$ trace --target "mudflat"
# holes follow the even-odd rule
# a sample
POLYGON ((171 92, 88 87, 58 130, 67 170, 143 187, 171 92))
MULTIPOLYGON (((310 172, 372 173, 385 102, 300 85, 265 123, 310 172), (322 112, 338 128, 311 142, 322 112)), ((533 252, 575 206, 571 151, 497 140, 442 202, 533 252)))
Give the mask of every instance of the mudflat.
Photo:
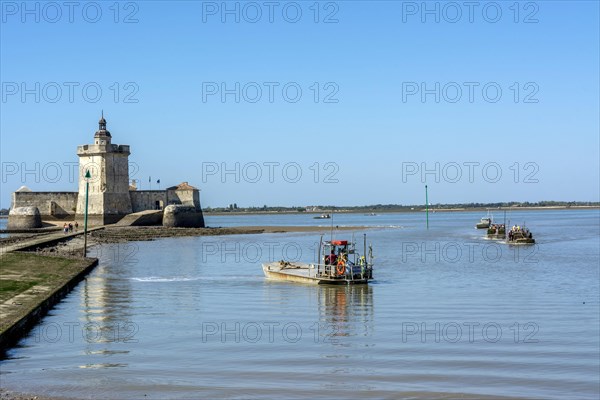
MULTIPOLYGON (((176 228, 154 227, 111 227, 107 226, 105 229, 94 231, 91 235, 91 243, 95 244, 100 243, 108 243, 132 241, 154 240, 159 238, 197 236, 212 236, 225 235, 248 234, 275 233, 310 232, 321 232, 326 233, 330 231, 332 227, 318 226, 249 226, 227 227, 205 228, 176 228)), ((370 229, 373 227, 359 226, 336 226, 335 230, 361 230, 370 229)))

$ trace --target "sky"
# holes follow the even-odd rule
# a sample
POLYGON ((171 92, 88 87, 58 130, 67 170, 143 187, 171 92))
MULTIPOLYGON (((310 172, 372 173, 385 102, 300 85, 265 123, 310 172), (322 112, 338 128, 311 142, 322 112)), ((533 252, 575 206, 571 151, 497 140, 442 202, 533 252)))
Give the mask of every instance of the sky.
POLYGON ((394 204, 423 204, 427 184, 431 203, 526 201, 600 201, 599 6, 598 1, 498 1, 494 2, 398 1, 125 1, 89 2, 1 1, 0 62, 0 152, 2 168, 0 207, 9 208, 12 192, 24 185, 35 191, 77 191, 77 145, 91 143, 103 111, 114 143, 131 145, 130 174, 141 189, 160 189, 186 181, 200 189, 203 207, 280 205, 284 206, 394 204))

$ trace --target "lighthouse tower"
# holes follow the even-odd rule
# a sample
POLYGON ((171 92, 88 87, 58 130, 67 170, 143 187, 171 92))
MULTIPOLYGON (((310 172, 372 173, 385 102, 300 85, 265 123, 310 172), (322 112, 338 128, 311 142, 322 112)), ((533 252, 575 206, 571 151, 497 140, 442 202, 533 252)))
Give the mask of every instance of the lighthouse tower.
POLYGON ((82 219, 85 212, 86 190, 86 182, 89 182, 88 207, 88 219, 92 225, 115 223, 126 215, 132 212, 132 205, 129 190, 129 181, 128 158, 130 150, 128 145, 117 145, 111 143, 112 138, 111 134, 106 128, 106 121, 103 116, 99 121, 99 127, 94 136, 94 144, 78 146, 77 152, 79 159, 79 189, 76 212, 78 219, 82 219), (85 179, 88 170, 92 178, 85 179))

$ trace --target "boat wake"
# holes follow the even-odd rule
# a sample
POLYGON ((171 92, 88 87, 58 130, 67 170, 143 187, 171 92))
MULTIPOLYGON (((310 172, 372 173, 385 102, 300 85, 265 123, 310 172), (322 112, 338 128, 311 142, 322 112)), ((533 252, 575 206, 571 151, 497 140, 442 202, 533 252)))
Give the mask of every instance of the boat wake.
POLYGON ((252 275, 229 276, 201 277, 158 277, 154 276, 146 277, 133 277, 129 279, 137 282, 154 283, 179 282, 197 281, 218 282, 227 282, 231 284, 232 281, 263 281, 262 275, 252 275))
MULTIPOLYGON (((400 225, 364 225, 365 228, 384 228, 384 229, 388 228, 398 229, 405 228, 404 226, 400 225)), ((337 225, 334 227, 339 228, 345 228, 353 226, 351 225, 337 225)), ((331 228, 331 225, 318 225, 319 228, 331 228)))
POLYGON ((195 281, 200 279, 200 277, 159 277, 152 276, 148 277, 136 277, 130 278, 131 280, 139 282, 176 282, 195 281))

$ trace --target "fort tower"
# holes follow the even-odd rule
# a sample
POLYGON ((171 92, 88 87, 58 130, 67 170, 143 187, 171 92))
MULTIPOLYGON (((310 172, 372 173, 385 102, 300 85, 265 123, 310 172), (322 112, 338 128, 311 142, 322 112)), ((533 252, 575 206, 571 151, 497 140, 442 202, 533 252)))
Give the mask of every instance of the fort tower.
POLYGON ((106 128, 106 121, 103 116, 99 121, 99 127, 94 136, 94 144, 78 146, 77 153, 79 160, 79 188, 76 211, 78 219, 82 219, 83 214, 85 213, 86 171, 90 171, 89 188, 88 217, 93 224, 104 224, 116 222, 126 215, 132 212, 132 205, 129 190, 129 179, 128 158, 130 154, 129 145, 117 145, 111 143, 112 137, 110 133, 106 128))

